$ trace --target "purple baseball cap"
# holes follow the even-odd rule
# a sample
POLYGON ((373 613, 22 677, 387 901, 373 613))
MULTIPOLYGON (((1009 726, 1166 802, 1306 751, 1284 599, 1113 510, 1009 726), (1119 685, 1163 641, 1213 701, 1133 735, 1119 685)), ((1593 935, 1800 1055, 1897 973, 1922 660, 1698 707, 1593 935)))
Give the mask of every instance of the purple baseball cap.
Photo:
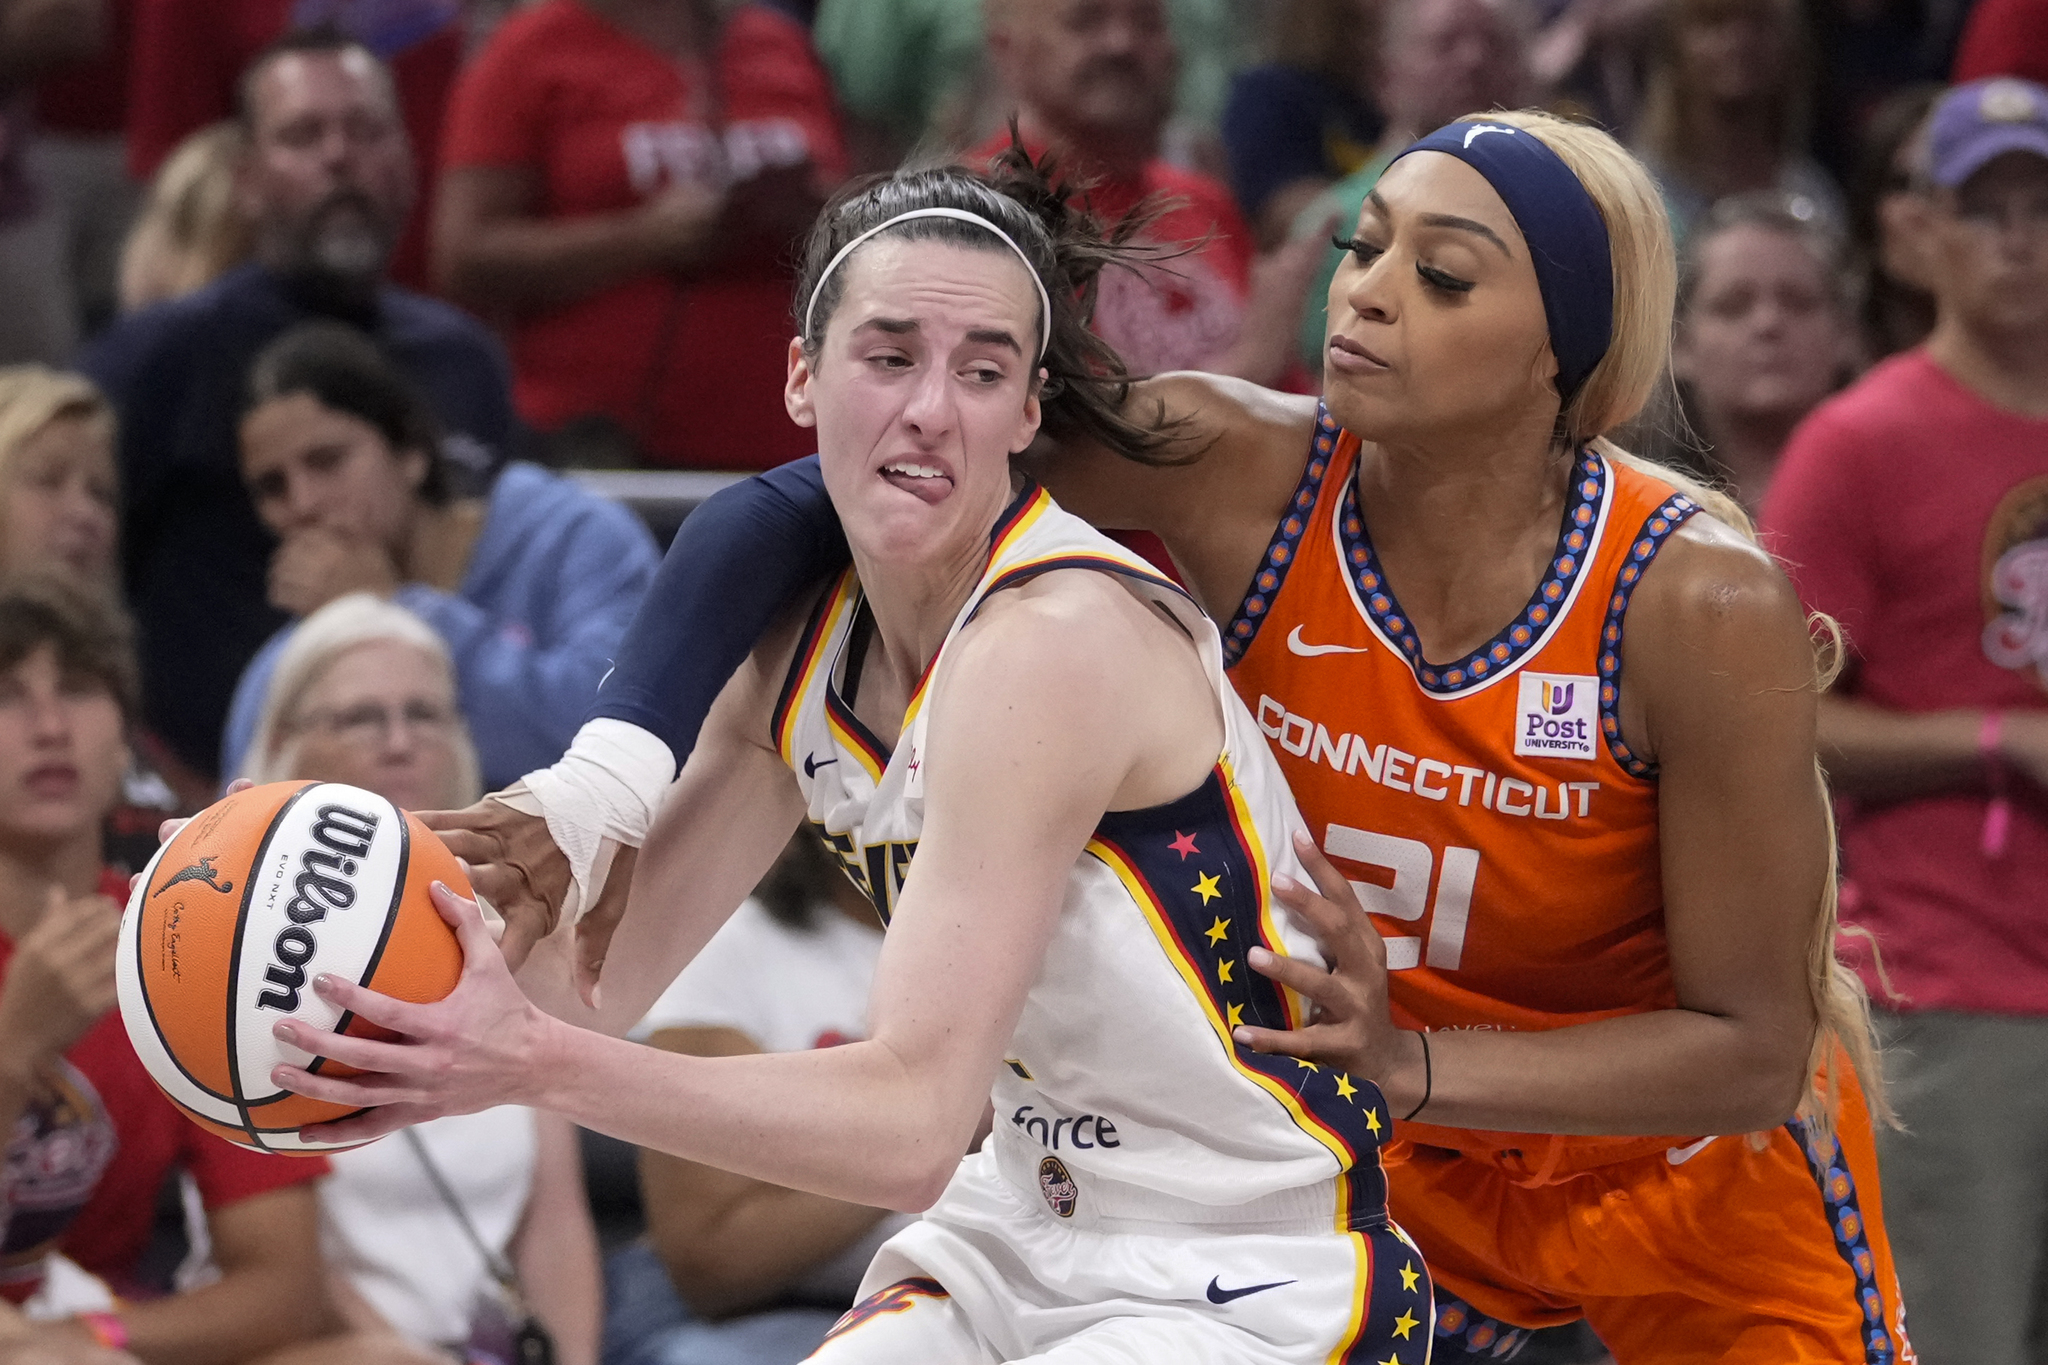
POLYGON ((1948 92, 1935 107, 1929 129, 1930 177, 1936 185, 1953 190, 1984 166, 2007 151, 2025 151, 2048 160, 2048 88, 2014 77, 1993 77, 1962 85, 1948 92))

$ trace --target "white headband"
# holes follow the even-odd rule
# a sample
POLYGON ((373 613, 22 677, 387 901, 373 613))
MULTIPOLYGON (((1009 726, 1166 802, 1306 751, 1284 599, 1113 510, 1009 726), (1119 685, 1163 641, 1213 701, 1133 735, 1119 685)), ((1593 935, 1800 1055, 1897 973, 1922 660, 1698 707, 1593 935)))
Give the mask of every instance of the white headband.
POLYGON ((1038 272, 1017 242, 993 221, 971 212, 947 207, 932 207, 908 211, 891 218, 856 236, 834 255, 823 270, 807 304, 804 322, 804 334, 809 337, 818 298, 825 284, 849 255, 872 237, 893 226, 913 219, 946 218, 978 225, 994 235, 1013 252, 1024 265, 1040 297, 1042 312, 1041 337, 1037 360, 1042 360, 1049 342, 1052 323, 1052 309, 1048 292, 1038 272))

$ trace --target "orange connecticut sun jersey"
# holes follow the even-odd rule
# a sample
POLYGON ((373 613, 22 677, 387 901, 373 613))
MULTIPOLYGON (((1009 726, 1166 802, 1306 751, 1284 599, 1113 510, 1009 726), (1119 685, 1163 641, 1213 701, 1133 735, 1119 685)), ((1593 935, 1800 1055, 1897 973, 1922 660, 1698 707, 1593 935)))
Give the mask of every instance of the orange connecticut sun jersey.
MULTIPOLYGON (((1319 844, 1346 872, 1386 941, 1392 1002, 1403 1027, 1539 1030, 1675 1005, 1664 932, 1655 772, 1622 742, 1617 710, 1624 612, 1647 564, 1697 506, 1666 484, 1586 450, 1577 457, 1558 543, 1542 581, 1516 620, 1468 657, 1428 663, 1375 557, 1356 499, 1358 441, 1323 414, 1302 481, 1248 595, 1224 636, 1233 681, 1271 743, 1319 844)), ((1404 1125, 1404 1139, 1474 1151, 1528 1147, 1526 1137, 1416 1124, 1404 1125)), ((1616 1146, 1611 1139, 1570 1139, 1580 1161, 1616 1146)), ((1651 1150, 1663 1139, 1625 1139, 1626 1146, 1651 1150)))

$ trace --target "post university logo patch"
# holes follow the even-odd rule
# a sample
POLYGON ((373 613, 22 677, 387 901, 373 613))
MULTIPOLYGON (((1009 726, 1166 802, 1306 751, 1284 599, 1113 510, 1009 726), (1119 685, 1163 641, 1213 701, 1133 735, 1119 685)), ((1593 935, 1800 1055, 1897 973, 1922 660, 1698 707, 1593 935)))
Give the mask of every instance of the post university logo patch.
POLYGON ((1598 732, 1598 678, 1586 675, 1549 675, 1524 672, 1518 677, 1519 692, 1513 750, 1515 755, 1591 760, 1595 757, 1598 732))

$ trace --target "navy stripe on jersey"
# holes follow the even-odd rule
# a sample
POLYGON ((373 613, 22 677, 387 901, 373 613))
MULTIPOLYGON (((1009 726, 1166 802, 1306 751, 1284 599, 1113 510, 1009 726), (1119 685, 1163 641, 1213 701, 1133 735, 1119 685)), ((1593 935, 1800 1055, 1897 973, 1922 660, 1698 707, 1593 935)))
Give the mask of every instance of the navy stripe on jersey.
POLYGON ((1644 572, 1673 532, 1702 509, 1687 496, 1675 493, 1643 524, 1617 577, 1603 627, 1599 662, 1601 728, 1612 757, 1632 776, 1654 778, 1657 766, 1638 758, 1622 738, 1618 707, 1622 659, 1621 646, 1624 618, 1630 599, 1644 572))
POLYGON ((1299 543, 1312 518, 1323 479, 1342 433, 1324 405, 1319 401, 1316 431, 1305 471, 1279 523, 1261 565, 1229 625, 1221 632, 1225 666, 1234 665, 1251 646, 1298 555, 1299 543))
MULTIPOLYGON (((1210 1010, 1229 1029, 1241 1024, 1276 1030, 1295 1029, 1301 1022, 1279 985, 1251 969, 1246 954, 1253 945, 1281 951, 1265 934, 1268 897, 1220 772, 1214 770, 1201 787, 1175 802, 1136 811, 1106 813, 1098 825, 1095 840, 1136 876, 1167 929, 1184 977, 1200 981, 1210 1010)), ((1391 1116, 1376 1084, 1306 1060, 1258 1053, 1231 1040, 1234 1064, 1272 1080, 1294 1096, 1297 1124, 1313 1125, 1344 1149, 1350 1227, 1355 1230, 1386 1225, 1386 1181, 1379 1164, 1378 1147, 1391 1136, 1391 1116)))
POLYGON ((825 691, 824 703, 828 715, 837 722, 847 739, 858 745, 871 761, 874 770, 878 773, 887 767, 890 760, 890 751, 840 696, 836 684, 828 679, 825 691))
POLYGON ((1897 1351, 1890 1333, 1885 1302, 1876 1277, 1876 1262, 1870 1246, 1856 1186, 1838 1141, 1831 1141, 1829 1152, 1818 1152, 1813 1134, 1802 1122, 1795 1120, 1785 1124, 1786 1131, 1796 1140, 1816 1181, 1835 1245, 1854 1277, 1858 1305, 1864 1321, 1865 1365, 1893 1365, 1897 1351))
POLYGON ((822 643, 820 638, 845 576, 841 574, 832 581, 819 598, 798 641, 771 717, 770 736, 779 749, 790 712, 800 701, 802 684, 809 664, 822 643))
POLYGON ((1193 602, 1184 589, 1156 571, 1143 569, 1107 555, 1071 554, 1031 562, 1005 572, 990 582, 968 618, 971 622, 994 594, 1050 572, 1067 569, 1083 569, 1117 575, 1170 591, 1193 602))
POLYGON ((1006 507, 990 533, 989 543, 992 547, 996 546, 1030 508, 1041 487, 1034 479, 1027 476, 1023 480, 1022 487, 1006 507))
POLYGON ((1390 1226, 1360 1233, 1361 1253, 1370 1256, 1368 1300, 1364 1306, 1359 1334, 1339 1359, 1346 1365, 1422 1365, 1431 1358, 1435 1312, 1433 1285, 1421 1254, 1390 1226))

